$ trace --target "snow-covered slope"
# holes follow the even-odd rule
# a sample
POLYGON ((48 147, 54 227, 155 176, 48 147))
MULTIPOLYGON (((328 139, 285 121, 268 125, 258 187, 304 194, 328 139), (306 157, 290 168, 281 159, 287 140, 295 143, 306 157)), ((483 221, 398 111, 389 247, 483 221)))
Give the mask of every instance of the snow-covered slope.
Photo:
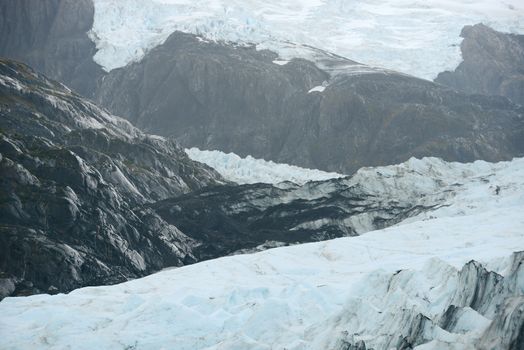
POLYGON ((215 150, 211 151, 203 150, 194 147, 185 150, 188 155, 192 160, 204 163, 213 168, 228 180, 241 184, 264 183, 269 183, 274 184, 286 181, 290 181, 299 184, 303 184, 309 181, 318 181, 336 178, 345 177, 342 174, 326 172, 314 169, 308 169, 290 165, 277 163, 260 159, 256 159, 250 156, 242 158, 233 153, 226 153, 215 150))
POLYGON ((435 78, 439 72, 454 69, 461 61, 459 34, 463 26, 483 22, 497 30, 524 33, 524 4, 519 0, 485 0, 475 1, 423 0, 352 1, 330 0, 288 0, 284 1, 268 0, 95 0, 95 17, 91 36, 99 49, 94 59, 108 70, 123 66, 130 62, 141 58, 147 50, 161 43, 175 30, 199 34, 208 39, 258 44, 258 48, 267 48, 277 51, 284 60, 294 57, 303 57, 315 60, 317 51, 309 49, 308 45, 375 66, 379 66, 430 79, 435 78))
MULTIPOLYGON (((347 349, 363 340, 368 348, 386 349, 408 343, 419 349, 475 349, 498 342, 499 348, 515 338, 523 322, 519 315, 524 304, 524 254, 511 255, 524 247, 524 159, 494 165, 477 162, 475 166, 448 164, 456 175, 472 179, 475 184, 457 183, 457 188, 465 187, 468 195, 456 196, 449 206, 419 220, 355 237, 269 250, 255 254, 226 257, 156 274, 115 286, 79 289, 67 295, 8 298, 0 303, 0 345, 5 348, 120 348, 153 349, 158 348, 201 349, 347 349), (479 171, 477 178, 471 171, 479 171)), ((394 175, 395 167, 363 170, 362 176, 372 171, 383 172, 385 177, 394 175)), ((415 161, 410 171, 417 171, 415 161)))
POLYGON ((435 204, 434 209, 425 211, 418 215, 407 219, 404 223, 436 218, 461 216, 484 212, 496 207, 511 207, 522 204, 524 200, 524 158, 516 158, 509 162, 492 163, 483 161, 477 161, 470 163, 447 162, 435 157, 427 157, 422 159, 413 158, 401 164, 389 166, 363 168, 350 178, 342 180, 346 186, 363 186, 366 193, 381 198, 396 198, 400 201, 408 201, 422 205, 435 204))

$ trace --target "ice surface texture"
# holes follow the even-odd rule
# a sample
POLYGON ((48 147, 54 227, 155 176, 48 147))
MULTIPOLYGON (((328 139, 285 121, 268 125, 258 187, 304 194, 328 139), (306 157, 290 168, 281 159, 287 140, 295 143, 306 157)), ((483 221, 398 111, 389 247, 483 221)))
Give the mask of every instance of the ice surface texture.
POLYGON ((295 166, 258 159, 249 156, 242 158, 234 153, 226 153, 214 150, 213 151, 201 150, 194 147, 186 150, 186 152, 191 159, 208 165, 215 169, 225 178, 231 181, 241 184, 264 183, 274 184, 286 181, 290 181, 299 184, 303 184, 309 181, 319 181, 346 176, 338 173, 332 173, 314 169, 308 169, 295 166))
POLYGON ((314 59, 314 52, 304 45, 310 45, 367 64, 391 69, 428 79, 434 79, 440 71, 453 70, 461 62, 460 43, 460 33, 463 26, 482 22, 497 30, 505 32, 524 33, 524 3, 519 0, 464 0, 460 1, 442 0, 388 0, 379 2, 374 0, 356 1, 330 0, 290 0, 284 1, 268 0, 95 0, 95 17, 91 37, 99 49, 94 59, 107 70, 123 66, 132 61, 140 59, 150 49, 162 43, 175 30, 201 35, 206 39, 258 44, 259 49, 266 48, 278 52, 282 58, 301 57, 314 59))
MULTIPOLYGON (((480 161, 469 165, 435 163, 434 172, 444 171, 472 178, 472 184, 456 184, 467 189, 447 207, 440 209, 430 217, 356 237, 268 250, 260 253, 227 257, 170 270, 115 286, 78 289, 67 295, 8 298, 0 303, 0 344, 6 348, 125 348, 150 349, 175 347, 181 349, 347 349, 349 343, 362 341, 376 349, 390 348, 401 342, 410 342, 421 349, 474 349, 476 344, 489 344, 503 333, 506 341, 522 320, 518 318, 523 299, 522 255, 511 253, 524 247, 524 226, 523 159, 493 165, 480 161), (493 187, 481 186, 487 181, 498 185, 493 187)), ((400 166, 375 169, 388 173, 408 167, 414 171, 423 171, 428 161, 413 161, 400 166)))

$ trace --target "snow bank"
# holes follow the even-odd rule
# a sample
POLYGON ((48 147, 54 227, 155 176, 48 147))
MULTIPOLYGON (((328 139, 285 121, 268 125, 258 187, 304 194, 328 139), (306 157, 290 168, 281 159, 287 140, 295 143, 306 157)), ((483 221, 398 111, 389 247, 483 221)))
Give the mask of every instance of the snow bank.
POLYGON ((233 153, 225 153, 217 150, 212 151, 200 150, 197 147, 184 150, 192 160, 204 163, 213 168, 228 180, 241 184, 262 183, 270 183, 274 184, 286 181, 290 181, 299 184, 303 184, 309 181, 319 181, 346 176, 338 173, 331 173, 313 169, 308 169, 290 165, 277 163, 260 159, 256 159, 250 156, 242 158, 233 153))
POLYGON ((98 49, 94 59, 107 70, 117 68, 142 58, 149 49, 162 43, 175 30, 202 35, 208 39, 258 44, 259 49, 267 48, 278 52, 284 61, 296 56, 314 60, 317 54, 305 45, 310 45, 369 65, 383 67, 432 80, 440 72, 454 69, 461 61, 459 34, 463 26, 482 22, 498 30, 506 32, 524 33, 524 3, 519 0, 480 0, 476 1, 420 0, 353 1, 333 0, 263 0, 95 0, 95 16, 91 36, 98 49))

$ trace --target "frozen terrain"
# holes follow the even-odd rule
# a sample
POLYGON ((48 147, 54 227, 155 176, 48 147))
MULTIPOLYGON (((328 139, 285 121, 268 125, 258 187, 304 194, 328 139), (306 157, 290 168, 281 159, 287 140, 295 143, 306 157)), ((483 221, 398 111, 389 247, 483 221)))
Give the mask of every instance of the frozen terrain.
POLYGON ((274 184, 286 181, 290 181, 299 184, 303 184, 309 181, 319 181, 346 176, 341 174, 325 172, 320 170, 303 168, 285 164, 275 163, 271 161, 266 161, 262 159, 256 159, 250 156, 243 158, 233 153, 226 153, 215 150, 211 151, 203 150, 194 147, 185 150, 188 155, 192 160, 204 163, 213 168, 222 175, 225 179, 241 184, 264 183, 269 183, 274 184))
POLYGON ((315 60, 318 53, 307 45, 331 52, 366 64, 392 69, 431 80, 440 72, 454 69, 461 61, 459 34, 463 26, 482 22, 500 31, 507 32, 524 33, 524 3, 519 0, 463 0, 459 1, 443 0, 399 0, 373 1, 309 0, 305 1, 293 0, 280 1, 240 0, 95 0, 95 16, 91 37, 99 49, 94 59, 107 70, 123 66, 132 61, 140 59, 149 49, 160 44, 175 30, 202 35, 205 39, 257 44, 259 48, 266 48, 276 51, 283 58, 276 64, 281 64, 293 57, 302 57, 315 60))
POLYGON ((268 250, 260 253, 227 257, 170 270, 115 286, 78 289, 67 295, 8 298, 0 303, 0 346, 7 349, 38 348, 118 348, 151 349, 176 347, 182 349, 341 349, 361 341, 378 350, 394 347, 399 337, 416 345, 418 349, 472 349, 507 340, 510 333, 519 327, 524 289, 523 254, 511 255, 524 247, 524 158, 495 164, 480 162, 464 165, 413 160, 398 166, 361 170, 360 177, 374 172, 393 177, 402 173, 409 177, 432 168, 435 174, 446 172, 463 181, 456 183, 459 194, 449 199, 446 206, 398 225, 356 237, 268 250))

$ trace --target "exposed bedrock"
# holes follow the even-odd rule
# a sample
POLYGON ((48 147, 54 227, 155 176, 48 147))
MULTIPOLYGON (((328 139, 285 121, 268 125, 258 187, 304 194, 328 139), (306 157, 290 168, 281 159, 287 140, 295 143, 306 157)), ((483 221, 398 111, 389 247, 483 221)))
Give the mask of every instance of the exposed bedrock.
POLYGON ((524 35, 510 34, 498 32, 483 24, 479 24, 472 26, 465 26, 460 35, 464 38, 461 44, 463 62, 452 72, 447 71, 439 74, 435 81, 468 93, 505 96, 517 104, 524 105, 524 35))

